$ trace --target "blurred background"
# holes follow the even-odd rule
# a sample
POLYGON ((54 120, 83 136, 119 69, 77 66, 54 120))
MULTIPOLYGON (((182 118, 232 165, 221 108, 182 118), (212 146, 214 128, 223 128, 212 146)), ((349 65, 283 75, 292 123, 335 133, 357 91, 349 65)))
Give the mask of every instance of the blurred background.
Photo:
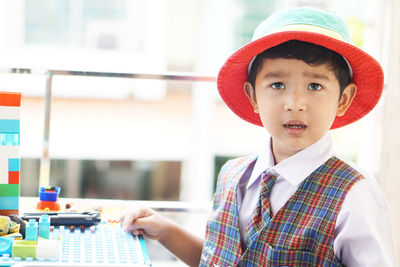
MULTIPOLYGON (((395 108, 400 106, 399 79, 399 36, 396 11, 400 12, 398 0, 253 0, 162 0, 15 0, 0 2, 0 90, 22 92, 21 123, 21 196, 38 196, 40 161, 43 151, 46 70, 65 70, 116 73, 144 73, 151 74, 184 73, 196 76, 216 77, 220 67, 228 56, 249 41, 256 26, 274 11, 291 6, 314 6, 335 11, 346 20, 350 28, 352 42, 372 55, 383 65, 386 74, 384 95, 376 108, 367 116, 354 124, 331 132, 338 153, 356 162, 380 183, 391 207, 396 247, 400 230, 397 167, 399 160, 400 112, 395 108)), ((164 201, 180 201, 208 206, 212 199, 216 178, 220 168, 227 159, 258 152, 268 137, 263 128, 246 123, 234 115, 224 104, 218 95, 215 82, 187 80, 141 79, 56 75, 52 79, 52 92, 49 145, 50 167, 50 185, 62 186, 61 197, 164 201)))

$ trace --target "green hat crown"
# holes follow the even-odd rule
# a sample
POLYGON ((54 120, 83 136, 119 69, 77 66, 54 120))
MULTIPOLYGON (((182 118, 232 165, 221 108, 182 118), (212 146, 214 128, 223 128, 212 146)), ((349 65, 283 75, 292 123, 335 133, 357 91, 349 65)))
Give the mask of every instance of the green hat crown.
POLYGON ((346 42, 350 42, 350 36, 345 21, 334 13, 310 7, 302 7, 300 8, 290 8, 275 13, 259 24, 253 35, 252 41, 260 38, 264 36, 275 32, 279 32, 281 28, 288 27, 286 26, 305 25, 320 27, 332 31, 341 36, 346 42))

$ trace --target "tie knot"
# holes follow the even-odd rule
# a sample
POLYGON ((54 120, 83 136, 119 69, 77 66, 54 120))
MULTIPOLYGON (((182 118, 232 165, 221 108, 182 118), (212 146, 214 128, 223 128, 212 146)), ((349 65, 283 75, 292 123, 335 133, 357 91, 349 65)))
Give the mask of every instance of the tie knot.
POLYGON ((276 178, 273 174, 267 173, 263 173, 261 178, 261 195, 268 197, 275 182, 276 178))

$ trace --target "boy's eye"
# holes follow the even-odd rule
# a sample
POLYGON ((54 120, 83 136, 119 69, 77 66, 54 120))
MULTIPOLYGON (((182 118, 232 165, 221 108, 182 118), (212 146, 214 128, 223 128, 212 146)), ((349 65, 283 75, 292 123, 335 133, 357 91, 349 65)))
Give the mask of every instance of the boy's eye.
POLYGON ((272 88, 278 90, 283 89, 285 88, 284 84, 280 82, 275 82, 277 83, 273 83, 271 86, 272 88))
POLYGON ((322 89, 322 86, 320 84, 314 83, 310 83, 308 87, 309 90, 316 90, 314 91, 322 89))

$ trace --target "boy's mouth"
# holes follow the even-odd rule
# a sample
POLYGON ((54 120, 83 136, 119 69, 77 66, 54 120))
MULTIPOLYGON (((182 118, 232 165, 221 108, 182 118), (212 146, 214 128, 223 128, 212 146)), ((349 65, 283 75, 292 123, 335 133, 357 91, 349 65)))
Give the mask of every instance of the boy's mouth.
POLYGON ((308 127, 306 125, 302 125, 288 124, 284 124, 284 127, 291 128, 299 129, 304 128, 308 127))
POLYGON ((303 133, 307 127, 308 126, 301 121, 297 121, 297 120, 295 121, 289 121, 284 124, 283 123, 283 127, 287 130, 289 134, 294 135, 299 135, 303 133))

